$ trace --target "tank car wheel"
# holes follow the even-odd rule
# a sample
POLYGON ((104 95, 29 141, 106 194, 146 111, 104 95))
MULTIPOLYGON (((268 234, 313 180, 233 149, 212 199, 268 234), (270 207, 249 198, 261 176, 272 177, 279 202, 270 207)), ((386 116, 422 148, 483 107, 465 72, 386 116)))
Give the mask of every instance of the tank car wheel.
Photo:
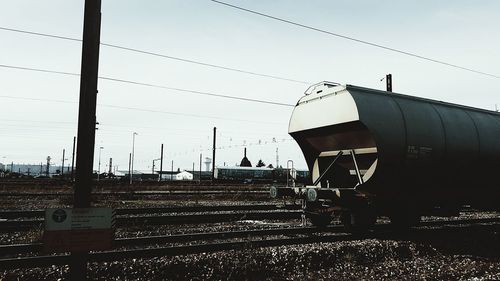
POLYGON ((331 214, 309 214, 308 218, 309 218, 312 224, 317 227, 325 227, 331 223, 332 219, 332 218, 331 214))
POLYGON ((376 215, 368 209, 364 210, 346 211, 342 213, 340 218, 345 230, 352 233, 359 233, 366 232, 375 224, 376 220, 376 215))

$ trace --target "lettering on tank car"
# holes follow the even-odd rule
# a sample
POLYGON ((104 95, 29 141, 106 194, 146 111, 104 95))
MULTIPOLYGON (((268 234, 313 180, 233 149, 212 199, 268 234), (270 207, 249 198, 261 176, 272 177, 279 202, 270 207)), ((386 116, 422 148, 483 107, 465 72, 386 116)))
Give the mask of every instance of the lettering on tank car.
POLYGON ((431 159, 432 149, 433 148, 427 147, 423 147, 423 146, 419 148, 419 158, 422 159, 426 160, 431 159))
POLYGON ((426 160, 431 159, 431 156, 433 148, 422 146, 409 145, 407 148, 407 153, 406 158, 409 159, 417 159, 426 160))

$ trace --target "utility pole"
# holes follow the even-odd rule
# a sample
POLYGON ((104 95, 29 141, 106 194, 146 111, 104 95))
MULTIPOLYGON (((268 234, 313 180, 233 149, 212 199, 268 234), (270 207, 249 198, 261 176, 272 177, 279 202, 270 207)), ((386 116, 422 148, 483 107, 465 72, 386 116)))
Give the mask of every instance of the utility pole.
POLYGON ((392 92, 392 74, 387 74, 386 77, 386 91, 388 92, 392 92))
POLYGON ((131 185, 133 181, 132 177, 133 179, 134 165, 134 160, 135 144, 135 136, 139 134, 135 132, 134 131, 133 136, 132 150, 131 159, 130 179, 130 183, 131 185))
MULTIPOLYGON (((50 162, 51 158, 49 155, 46 160, 47 160, 46 169, 46 176, 49 177, 50 175, 50 162)), ((13 163, 12 165, 12 170, 13 168, 13 163)))
POLYGON ((97 180, 98 182, 100 179, 100 174, 101 158, 101 152, 104 147, 100 146, 102 147, 99 147, 99 154, 98 165, 97 180))
POLYGON ((62 163, 61 172, 61 177, 64 178, 64 167, 65 153, 65 149, 63 149, 62 163))
MULTIPOLYGON (((83 36, 81 69, 80 82, 80 93, 78 123, 78 135, 76 166, 77 166, 75 183, 74 198, 74 208, 89 208, 91 205, 91 193, 95 139, 96 119, 96 110, 98 75, 99 55, 100 37, 101 15, 101 0, 86 0, 84 13, 83 36)), ((70 280, 86 280, 88 252, 71 252, 70 267, 70 280)))
MULTIPOLYGON (((132 174, 131 173, 131 161, 132 157, 131 155, 133 154, 129 153, 129 172, 128 174, 131 179, 132 174)), ((130 185, 132 182, 130 178, 130 180, 130 185)))
POLYGON ((165 145, 161 144, 161 148, 160 163, 160 172, 159 181, 161 181, 162 175, 163 169, 162 171, 163 163, 163 148, 164 146, 165 145))
POLYGON ((215 159, 216 151, 216 127, 214 127, 213 130, 213 148, 212 171, 212 177, 211 175, 212 181, 214 181, 215 171, 215 163, 216 157, 215 159))
POLYGON ((199 184, 201 184, 201 180, 202 166, 202 153, 200 153, 199 164, 199 184))
POLYGON ((172 182, 173 178, 173 166, 174 162, 172 159, 171 164, 171 178, 170 176, 172 182))
POLYGON ((108 177, 110 177, 112 173, 112 158, 110 158, 109 161, 109 166, 108 177))
POLYGON ((71 180, 74 181, 74 170, 75 154, 76 137, 77 136, 74 136, 73 141, 72 159, 71 174, 71 180))
POLYGON ((278 147, 276 149, 276 168, 279 168, 279 165, 278 167, 279 163, 279 160, 278 147))

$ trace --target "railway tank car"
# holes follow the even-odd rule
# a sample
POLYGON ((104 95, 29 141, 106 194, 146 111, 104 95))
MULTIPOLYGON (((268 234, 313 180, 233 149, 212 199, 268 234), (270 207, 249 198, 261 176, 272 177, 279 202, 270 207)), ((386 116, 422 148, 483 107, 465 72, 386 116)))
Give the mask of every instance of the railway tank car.
POLYGON ((271 197, 294 196, 306 199, 306 213, 315 225, 329 224, 333 216, 339 216, 346 227, 353 229, 370 227, 378 216, 389 216, 393 225, 408 226, 419 221, 421 215, 431 214, 446 215, 456 214, 464 204, 480 209, 499 209, 500 190, 497 175, 500 170, 500 113, 449 103, 355 86, 323 82, 310 87, 294 108, 289 125, 289 134, 296 140, 304 155, 312 176, 313 185, 297 188, 271 187, 271 197))

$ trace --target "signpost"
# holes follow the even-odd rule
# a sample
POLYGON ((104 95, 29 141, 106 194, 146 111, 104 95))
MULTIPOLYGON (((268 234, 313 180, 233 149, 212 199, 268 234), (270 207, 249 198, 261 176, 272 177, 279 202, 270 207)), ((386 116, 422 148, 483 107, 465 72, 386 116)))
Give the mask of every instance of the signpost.
POLYGON ((48 253, 59 252, 82 252, 106 250, 111 249, 114 238, 115 220, 115 213, 113 209, 109 208, 77 208, 73 209, 47 209, 45 213, 45 229, 43 237, 44 251, 48 253))

